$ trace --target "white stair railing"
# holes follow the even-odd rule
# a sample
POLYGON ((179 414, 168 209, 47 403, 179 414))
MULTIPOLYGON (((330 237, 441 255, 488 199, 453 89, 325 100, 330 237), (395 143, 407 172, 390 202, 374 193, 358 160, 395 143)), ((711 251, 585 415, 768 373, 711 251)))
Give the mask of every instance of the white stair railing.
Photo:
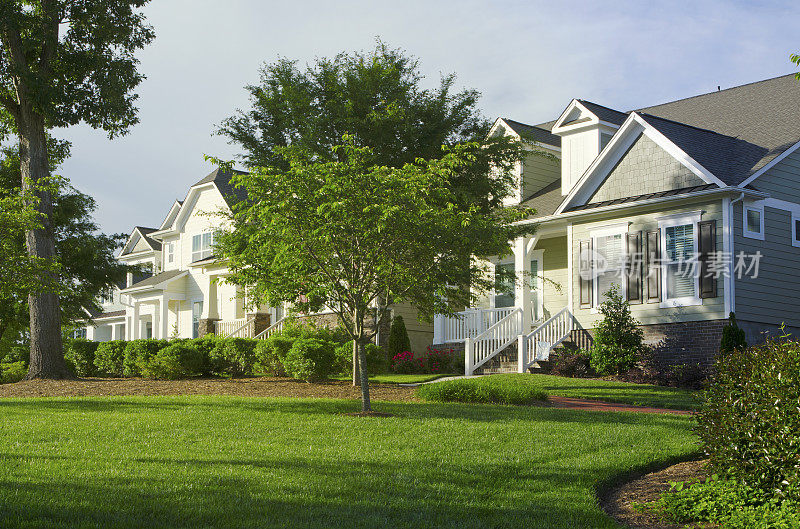
POLYGON ((565 307, 528 334, 519 336, 518 363, 518 372, 525 373, 536 361, 547 361, 552 350, 570 335, 574 325, 574 319, 572 313, 565 307))
POLYGON ((465 375, 469 376, 473 374, 475 370, 484 364, 504 349, 517 340, 522 328, 522 308, 511 308, 508 314, 489 327, 483 332, 474 337, 468 337, 464 340, 465 346, 465 375))
POLYGON ((436 318, 441 320, 441 337, 437 336, 437 343, 463 342, 467 338, 474 338, 515 311, 515 307, 507 307, 505 308, 477 309, 469 309, 459 312, 452 316, 436 315, 436 318))
POLYGON ((255 339, 266 339, 275 334, 283 330, 285 318, 280 318, 273 324, 262 332, 255 336, 255 339))
POLYGON ((255 318, 239 318, 239 319, 223 321, 217 321, 215 324, 215 334, 220 337, 227 338, 239 337, 242 338, 252 338, 254 333, 254 326, 255 318))

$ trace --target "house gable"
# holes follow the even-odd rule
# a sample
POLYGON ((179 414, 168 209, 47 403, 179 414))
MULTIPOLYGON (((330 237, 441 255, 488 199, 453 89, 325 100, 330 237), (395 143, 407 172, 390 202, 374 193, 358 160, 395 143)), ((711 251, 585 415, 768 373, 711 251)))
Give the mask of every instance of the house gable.
POLYGON ((704 185, 707 183, 664 150, 644 133, 640 133, 622 157, 608 174, 593 195, 589 198, 588 203, 598 202, 704 185))

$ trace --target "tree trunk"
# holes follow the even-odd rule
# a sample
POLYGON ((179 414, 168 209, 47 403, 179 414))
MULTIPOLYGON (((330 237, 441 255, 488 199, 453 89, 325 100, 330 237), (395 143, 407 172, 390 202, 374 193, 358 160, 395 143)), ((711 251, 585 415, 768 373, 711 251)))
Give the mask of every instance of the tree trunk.
POLYGON ((358 379, 361 387, 362 399, 362 412, 367 412, 372 411, 370 400, 368 374, 364 342, 364 328, 363 313, 357 309, 354 312, 354 333, 355 337, 354 344, 354 351, 357 362, 358 372, 358 379))
MULTIPOLYGON (((72 378, 64 359, 61 332, 61 319, 59 297, 53 292, 30 293, 28 298, 30 318, 30 364, 27 379, 57 379, 72 378)), ((21 105, 17 123, 19 131, 22 183, 23 189, 30 190, 41 180, 50 176, 44 121, 29 105, 21 105)), ((43 215, 40 229, 26 231, 25 235, 27 251, 30 256, 51 260, 55 258, 55 242, 52 224, 53 207, 51 192, 33 189, 39 200, 37 208, 43 215)))
POLYGON ((358 341, 354 339, 353 344, 353 351, 352 360, 353 364, 352 377, 352 382, 354 387, 360 385, 359 366, 358 341))

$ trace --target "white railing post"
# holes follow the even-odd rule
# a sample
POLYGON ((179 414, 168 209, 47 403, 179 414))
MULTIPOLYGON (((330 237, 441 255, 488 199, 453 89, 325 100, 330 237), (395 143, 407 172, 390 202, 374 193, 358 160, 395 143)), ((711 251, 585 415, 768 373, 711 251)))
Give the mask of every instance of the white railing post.
POLYGON ((444 341, 445 317, 440 314, 435 314, 434 317, 433 328, 434 332, 433 339, 433 344, 435 345, 445 343, 444 341))
POLYGON ((464 342, 465 346, 465 376, 469 376, 472 375, 472 371, 473 359, 472 349, 473 343, 471 338, 467 337, 464 342))
POLYGON ((524 373, 527 365, 526 350, 527 349, 526 344, 527 340, 525 334, 520 334, 518 338, 518 373, 524 373))

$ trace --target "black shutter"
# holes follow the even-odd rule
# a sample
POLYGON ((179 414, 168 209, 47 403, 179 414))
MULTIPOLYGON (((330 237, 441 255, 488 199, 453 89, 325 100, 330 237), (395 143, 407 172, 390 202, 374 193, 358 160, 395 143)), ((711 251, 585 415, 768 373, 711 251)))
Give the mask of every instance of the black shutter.
POLYGON ((645 268, 646 272, 647 294, 647 303, 660 302, 661 298, 661 272, 660 261, 661 257, 660 246, 660 230, 655 230, 646 232, 647 246, 645 268))
POLYGON ((700 258, 700 267, 699 288, 700 298, 712 298, 717 296, 717 282, 713 272, 709 274, 709 262, 712 256, 716 251, 716 223, 714 220, 698 222, 698 243, 700 258))
POLYGON ((590 308, 592 304, 592 240, 584 240, 579 242, 579 276, 580 308, 590 308))
POLYGON ((626 280, 627 300, 631 303, 642 303, 642 233, 640 232, 626 233, 626 280))

